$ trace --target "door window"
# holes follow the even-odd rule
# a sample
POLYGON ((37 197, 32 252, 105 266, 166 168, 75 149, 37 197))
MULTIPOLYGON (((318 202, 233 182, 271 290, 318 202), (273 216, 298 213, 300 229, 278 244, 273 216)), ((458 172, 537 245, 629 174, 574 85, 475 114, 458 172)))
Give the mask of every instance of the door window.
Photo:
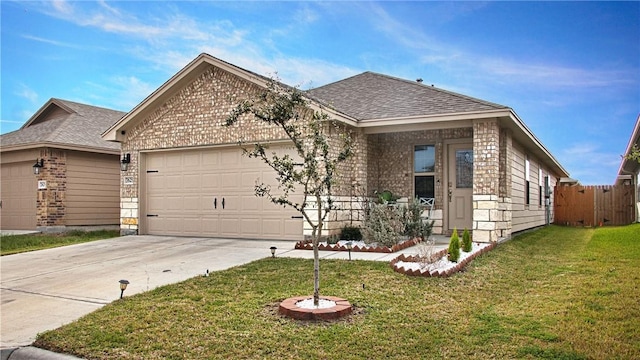
POLYGON ((456 150, 456 188, 473 188, 473 150, 456 150))

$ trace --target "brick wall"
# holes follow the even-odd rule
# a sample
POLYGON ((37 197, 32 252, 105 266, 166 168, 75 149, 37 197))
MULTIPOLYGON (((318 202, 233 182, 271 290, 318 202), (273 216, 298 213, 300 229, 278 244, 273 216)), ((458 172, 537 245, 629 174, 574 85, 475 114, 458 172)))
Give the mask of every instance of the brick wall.
POLYGON ((54 230, 65 225, 65 212, 66 190, 67 185, 66 176, 66 169, 67 161, 66 152, 63 150, 45 148, 40 151, 40 157, 45 161, 40 173, 37 177, 37 181, 46 181, 46 189, 39 189, 37 195, 37 217, 36 225, 38 230, 54 230))
MULTIPOLYGON (((249 115, 244 116, 238 123, 230 127, 223 126, 227 118, 239 102, 262 93, 265 89, 218 68, 210 66, 185 87, 179 90, 168 100, 140 121, 125 134, 125 139, 122 145, 122 153, 131 153, 131 161, 126 172, 121 173, 121 231, 124 235, 137 233, 139 226, 140 202, 139 185, 140 151, 155 149, 169 149, 216 145, 235 145, 240 142, 247 143, 288 140, 287 136, 279 127, 254 119, 249 115), (125 176, 134 180, 131 184, 124 184, 125 176)), ((342 124, 335 128, 327 124, 330 141, 335 150, 339 144, 341 135, 348 134, 353 137, 356 151, 353 157, 338 168, 339 179, 334 184, 334 195, 349 195, 354 184, 366 182, 366 168, 363 164, 367 154, 366 139, 362 132, 342 124)), ((313 114, 310 110, 301 115, 302 120, 313 114)))
POLYGON ((443 163, 444 141, 454 139, 471 139, 473 135, 472 128, 458 128, 456 129, 430 130, 369 135, 368 142, 369 153, 368 166, 368 188, 370 196, 375 189, 379 191, 390 190, 393 194, 403 197, 413 197, 414 178, 413 159, 414 145, 435 145, 435 194, 436 198, 435 209, 443 209, 443 174, 444 168, 443 163))

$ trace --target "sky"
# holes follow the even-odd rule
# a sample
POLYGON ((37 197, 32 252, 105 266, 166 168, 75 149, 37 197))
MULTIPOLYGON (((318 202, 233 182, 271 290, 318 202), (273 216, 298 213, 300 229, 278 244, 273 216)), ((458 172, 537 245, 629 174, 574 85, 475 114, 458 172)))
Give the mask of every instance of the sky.
POLYGON ((18 130, 40 107, 53 97, 127 112, 202 52, 262 75, 279 77, 283 82, 308 90, 367 71, 371 71, 411 80, 422 78, 426 84, 511 107, 574 179, 584 184, 612 184, 640 110, 640 2, 352 2, 144 1, 1 1, 0 6, 0 134, 18 130))

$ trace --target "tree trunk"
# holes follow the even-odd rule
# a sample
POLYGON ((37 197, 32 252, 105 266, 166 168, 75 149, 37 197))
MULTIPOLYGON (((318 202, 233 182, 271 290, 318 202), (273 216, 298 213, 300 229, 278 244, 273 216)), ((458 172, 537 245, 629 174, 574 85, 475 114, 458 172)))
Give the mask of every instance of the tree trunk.
POLYGON ((323 225, 322 216, 322 205, 320 196, 316 196, 316 198, 318 209, 318 223, 313 235, 314 267, 314 292, 313 296, 314 306, 318 307, 320 296, 319 292, 320 282, 319 254, 318 247, 322 232, 323 225))

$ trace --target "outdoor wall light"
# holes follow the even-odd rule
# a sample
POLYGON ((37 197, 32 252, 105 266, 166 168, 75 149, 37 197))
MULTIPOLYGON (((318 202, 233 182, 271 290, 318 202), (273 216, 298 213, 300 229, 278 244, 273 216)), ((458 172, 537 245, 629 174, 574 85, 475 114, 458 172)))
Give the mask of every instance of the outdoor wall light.
POLYGON ((121 171, 127 171, 128 167, 128 165, 130 162, 130 154, 128 153, 126 154, 124 154, 121 161, 121 171))
POLYGON ((121 292, 120 299, 124 298, 123 297, 123 294, 129 283, 129 281, 127 280, 119 280, 120 288, 121 292))
POLYGON ((273 246, 271 247, 270 248, 271 254, 274 259, 275 257, 275 253, 277 249, 277 247, 273 246))
POLYGON ((37 159, 34 165, 33 166, 33 171, 34 175, 36 175, 40 174, 41 167, 42 169, 44 165, 44 160, 42 159, 37 159))
POLYGON ((352 243, 351 241, 350 241, 346 243, 346 245, 348 252, 349 256, 349 260, 351 261, 351 257, 352 243))

